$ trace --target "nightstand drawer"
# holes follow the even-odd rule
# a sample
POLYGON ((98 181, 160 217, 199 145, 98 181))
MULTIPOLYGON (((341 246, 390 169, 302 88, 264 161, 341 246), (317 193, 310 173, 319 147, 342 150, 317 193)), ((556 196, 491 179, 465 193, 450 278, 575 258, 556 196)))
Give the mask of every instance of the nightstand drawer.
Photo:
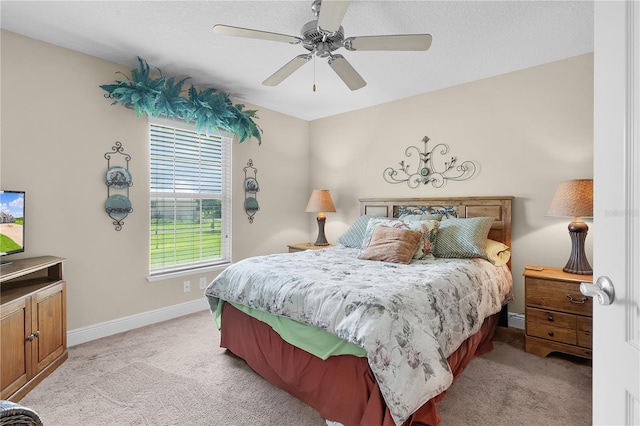
POLYGON ((576 330, 577 324, 576 316, 572 314, 568 314, 554 311, 526 307, 526 320, 529 322, 534 322, 551 326, 576 330))
POLYGON ((550 325, 527 321, 526 326, 526 335, 568 344, 573 345, 577 345, 577 333, 575 329, 572 329, 557 327, 550 325))
POLYGON ((581 294, 579 290, 579 284, 554 280, 533 278, 527 278, 525 292, 526 305, 539 307, 545 309, 558 310, 581 315, 590 316, 592 311, 592 299, 581 294))
POLYGON ((582 317, 577 317, 577 345, 584 347, 592 348, 592 318, 582 317))
POLYGON ((525 278, 525 351, 541 356, 546 356, 553 352, 560 352, 588 358, 592 358, 592 299, 584 296, 580 293, 580 282, 592 282, 593 276, 566 273, 560 268, 532 265, 527 265, 523 274, 525 278))

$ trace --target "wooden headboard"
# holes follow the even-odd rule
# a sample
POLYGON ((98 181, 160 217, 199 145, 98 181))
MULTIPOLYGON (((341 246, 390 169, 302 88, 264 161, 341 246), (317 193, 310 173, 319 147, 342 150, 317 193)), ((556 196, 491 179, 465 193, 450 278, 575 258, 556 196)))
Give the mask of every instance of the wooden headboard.
POLYGON ((512 196, 480 196, 476 197, 414 198, 359 198, 361 215, 365 214, 370 216, 396 218, 409 211, 417 209, 427 213, 443 213, 447 217, 471 218, 476 217, 494 217, 494 222, 489 233, 489 238, 501 242, 511 247, 511 212, 512 196))

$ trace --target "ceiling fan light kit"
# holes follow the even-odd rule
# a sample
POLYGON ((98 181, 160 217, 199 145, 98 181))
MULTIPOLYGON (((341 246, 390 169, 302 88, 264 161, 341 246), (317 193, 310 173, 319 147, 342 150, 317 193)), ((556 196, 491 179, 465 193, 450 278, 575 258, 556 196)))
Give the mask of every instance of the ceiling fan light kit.
POLYGON ((431 34, 407 34, 349 37, 345 39, 344 30, 341 24, 349 5, 349 1, 339 0, 314 0, 311 7, 316 19, 304 24, 300 32, 300 37, 239 27, 215 24, 212 31, 217 34, 302 45, 310 53, 298 55, 262 82, 266 86, 277 86, 315 56, 327 59, 328 64, 351 90, 357 90, 365 86, 366 82, 347 60, 344 56, 332 52, 342 47, 349 51, 427 51, 430 47, 432 39, 431 34))

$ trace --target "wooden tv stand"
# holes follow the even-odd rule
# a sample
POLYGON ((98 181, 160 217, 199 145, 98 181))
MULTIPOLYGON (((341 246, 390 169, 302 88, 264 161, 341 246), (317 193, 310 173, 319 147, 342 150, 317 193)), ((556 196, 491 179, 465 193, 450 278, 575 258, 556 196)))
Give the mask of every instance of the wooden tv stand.
POLYGON ((43 256, 12 261, 0 267, 0 358, 2 358, 0 380, 0 399, 6 399, 17 402, 67 359, 66 298, 66 284, 63 278, 62 258, 51 256, 43 256))

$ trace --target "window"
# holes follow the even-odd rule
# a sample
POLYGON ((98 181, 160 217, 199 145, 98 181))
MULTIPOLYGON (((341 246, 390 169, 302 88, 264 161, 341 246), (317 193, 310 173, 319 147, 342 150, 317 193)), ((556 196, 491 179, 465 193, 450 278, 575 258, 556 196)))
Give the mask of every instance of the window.
POLYGON ((152 276, 230 263, 231 186, 230 181, 231 165, 230 154, 231 138, 217 135, 197 134, 189 124, 155 119, 150 123, 150 272, 152 276))

